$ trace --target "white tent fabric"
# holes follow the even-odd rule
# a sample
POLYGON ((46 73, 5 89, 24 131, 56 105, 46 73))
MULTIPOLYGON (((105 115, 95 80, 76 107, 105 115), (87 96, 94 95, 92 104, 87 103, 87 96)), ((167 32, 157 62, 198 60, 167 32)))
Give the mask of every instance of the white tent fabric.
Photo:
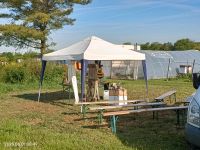
POLYGON ((145 60, 145 54, 144 54, 130 50, 127 49, 118 45, 113 44, 97 37, 93 36, 92 36, 70 46, 66 48, 47 54, 44 55, 42 59, 42 60, 46 61, 65 60, 83 60, 81 59, 90 60, 145 60))

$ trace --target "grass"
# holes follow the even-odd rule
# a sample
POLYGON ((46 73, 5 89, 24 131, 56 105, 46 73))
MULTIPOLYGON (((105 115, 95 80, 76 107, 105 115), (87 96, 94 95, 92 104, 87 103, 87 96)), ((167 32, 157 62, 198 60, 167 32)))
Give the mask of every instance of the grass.
MULTIPOLYGON (((1 82, 1 87, 8 88, 5 93, 1 88, 0 105, 0 116, 1 120, 0 125, 0 149, 35 149, 39 150, 72 149, 124 149, 153 150, 157 149, 168 150, 174 149, 183 150, 188 148, 184 136, 184 127, 180 128, 175 125, 176 121, 176 117, 174 112, 168 111, 160 113, 159 120, 152 120, 152 114, 146 113, 124 116, 119 118, 116 135, 112 134, 108 124, 109 122, 108 118, 105 118, 103 126, 98 126, 96 119, 89 119, 91 117, 96 116, 94 113, 88 114, 88 119, 83 121, 79 106, 74 106, 72 100, 66 100, 66 95, 60 90, 62 90, 61 86, 56 85, 55 90, 53 85, 44 85, 43 92, 40 103, 37 103, 37 84, 33 85, 6 85, 1 82)), ((182 100, 194 92, 191 82, 187 82, 183 79, 166 81, 164 80, 149 80, 149 98, 152 99, 164 92, 173 89, 177 89, 177 96, 178 100, 182 100)), ((120 80, 121 84, 128 89, 128 99, 134 99, 145 98, 145 85, 143 80, 134 81, 120 80)), ((120 82, 116 80, 112 80, 112 82, 120 82)))
MULTIPOLYGON (((32 90, 37 90, 39 86, 39 82, 21 83, 12 84, 10 83, 6 83, 0 82, 0 96, 4 94, 5 94, 16 91, 32 90)), ((49 83, 44 82, 43 88, 46 89, 53 89, 58 88, 56 89, 60 88, 60 85, 58 83, 54 82, 49 83)))

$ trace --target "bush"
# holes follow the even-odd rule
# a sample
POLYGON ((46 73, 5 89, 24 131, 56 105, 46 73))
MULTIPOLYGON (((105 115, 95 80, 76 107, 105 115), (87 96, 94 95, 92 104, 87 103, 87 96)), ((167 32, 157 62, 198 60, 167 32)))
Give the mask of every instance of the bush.
POLYGON ((28 60, 27 60, 23 62, 23 65, 27 73, 26 81, 29 82, 33 82, 38 81, 40 77, 41 67, 41 63, 35 60, 30 60, 32 59, 28 60))
MULTIPOLYGON (((35 61, 37 60, 29 59, 31 60, 27 60, 22 63, 12 63, 5 66, 1 66, 0 69, 0 82, 13 83, 25 83, 23 82, 32 83, 39 82, 41 70, 41 62, 35 61)), ((56 83, 60 83, 62 82, 63 74, 63 69, 62 65, 59 65, 54 63, 48 62, 46 68, 44 78, 45 81, 50 83, 54 82, 56 83)))
POLYGON ((48 82, 56 81, 61 83, 62 82, 63 74, 63 67, 59 65, 57 65, 54 63, 47 63, 46 69, 45 71, 44 80, 48 82))
POLYGON ((14 83, 20 83, 25 81, 25 77, 26 73, 25 68, 24 70, 23 66, 18 65, 14 64, 13 65, 9 65, 9 66, 5 68, 5 75, 4 79, 5 77, 5 82, 14 83))
POLYGON ((186 74, 181 74, 177 75, 177 79, 182 79, 186 82, 191 82, 192 80, 192 74, 190 73, 186 74))

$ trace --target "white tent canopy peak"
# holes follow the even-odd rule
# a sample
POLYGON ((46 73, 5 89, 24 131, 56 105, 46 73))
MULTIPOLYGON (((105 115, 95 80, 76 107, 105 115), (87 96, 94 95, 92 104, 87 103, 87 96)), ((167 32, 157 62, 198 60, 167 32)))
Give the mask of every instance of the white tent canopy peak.
POLYGON ((90 60, 145 60, 145 54, 140 53, 123 47, 109 42, 97 37, 93 36, 92 36, 85 39, 66 48, 50 53, 44 55, 42 59, 43 60, 47 61, 66 60, 79 60, 83 59, 90 60))

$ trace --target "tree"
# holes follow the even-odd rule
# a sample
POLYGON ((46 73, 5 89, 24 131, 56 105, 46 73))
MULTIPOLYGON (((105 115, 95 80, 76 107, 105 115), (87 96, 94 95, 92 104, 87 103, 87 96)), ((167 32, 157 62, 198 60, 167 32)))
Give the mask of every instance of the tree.
POLYGON ((162 44, 161 49, 165 51, 172 51, 174 48, 173 44, 169 42, 162 44))
POLYGON ((130 42, 127 42, 123 43, 123 45, 132 45, 132 43, 130 42))
POLYGON ((0 0, 0 6, 1 12, 6 12, 2 10, 6 9, 10 11, 6 13, 0 13, 0 17, 3 18, 11 19, 12 21, 10 24, 0 25, 0 45, 13 46, 19 48, 25 48, 30 47, 36 49, 40 49, 41 55, 44 54, 50 45, 47 44, 48 36, 52 30, 57 30, 62 28, 66 25, 73 25, 75 20, 68 17, 73 12, 73 8, 74 4, 80 4, 84 5, 89 3, 92 0, 0 0))
POLYGON ((177 50, 187 50, 195 48, 194 47, 194 42, 189 39, 185 38, 187 39, 181 39, 175 42, 174 45, 174 49, 177 50))
POLYGON ((141 49, 144 50, 150 50, 150 43, 148 42, 144 44, 141 44, 141 49))
POLYGON ((200 50, 200 42, 196 42, 194 45, 194 49, 199 50, 200 50))
POLYGON ((158 42, 153 42, 152 44, 151 42, 150 49, 153 50, 161 50, 162 44, 158 42))
POLYGON ((200 50, 200 42, 195 42, 187 38, 186 39, 182 39, 178 40, 174 43, 174 45, 170 42, 165 43, 161 44, 162 43, 156 42, 150 43, 148 42, 144 44, 141 44, 141 49, 144 50, 158 50, 162 51, 162 50, 166 51, 179 50, 188 50, 193 49, 200 50))

